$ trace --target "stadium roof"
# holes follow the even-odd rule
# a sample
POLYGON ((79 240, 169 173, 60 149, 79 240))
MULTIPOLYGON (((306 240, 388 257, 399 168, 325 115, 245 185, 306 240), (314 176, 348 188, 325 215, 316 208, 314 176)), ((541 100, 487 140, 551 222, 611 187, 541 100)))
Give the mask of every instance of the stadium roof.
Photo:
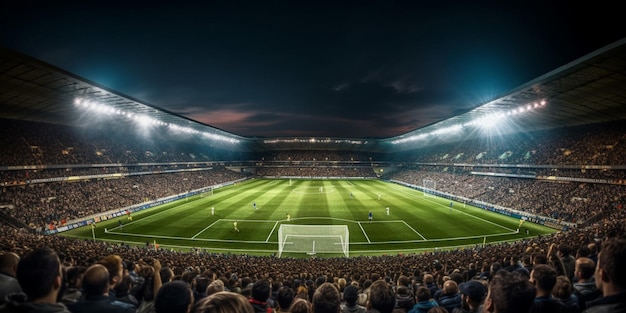
POLYGON ((150 123, 167 131, 187 133, 190 140, 206 140, 207 144, 240 151, 293 150, 341 150, 371 152, 387 152, 407 150, 448 142, 452 142, 495 133, 500 134, 533 131, 626 119, 626 38, 618 41, 535 79, 485 104, 477 104, 475 109, 402 135, 383 139, 353 138, 272 138, 242 137, 147 104, 25 55, 5 49, 0 49, 0 114, 6 118, 79 126, 93 127, 93 119, 85 118, 86 113, 79 109, 94 111, 101 119, 109 115, 108 123, 150 123), (489 130, 484 126, 496 121, 489 130))

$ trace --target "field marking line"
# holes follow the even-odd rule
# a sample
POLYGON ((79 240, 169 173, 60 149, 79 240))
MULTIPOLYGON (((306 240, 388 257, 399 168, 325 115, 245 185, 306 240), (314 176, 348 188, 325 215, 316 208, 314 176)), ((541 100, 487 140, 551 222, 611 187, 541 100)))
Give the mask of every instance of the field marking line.
MULTIPOLYGON (((492 225, 497 226, 508 231, 515 231, 512 229, 496 223, 476 216, 460 210, 456 209, 453 209, 456 211, 460 213, 481 221, 492 225)), ((430 200, 423 196, 419 197, 428 202, 429 202, 433 203, 439 206, 442 206, 447 208, 447 205, 430 200)), ((419 195, 415 193, 399 189, 394 186, 395 190, 403 193, 413 195, 413 196, 418 197, 419 195)), ((438 196, 438 198, 445 199, 443 198, 438 196)), ((405 188, 407 187, 402 187, 405 188)))
POLYGON ((199 235, 220 221, 222 220, 220 219, 217 220, 206 227, 197 233, 193 236, 192 235, 191 239, 194 239, 199 235))
MULTIPOLYGON (((148 220, 152 218, 168 212, 173 209, 179 209, 188 205, 194 204, 195 201, 199 201, 197 199, 191 202, 186 202, 183 204, 162 211, 139 219, 136 219, 128 223, 124 224, 124 226, 133 224, 148 220)), ((146 210, 138 211, 140 212, 144 211, 146 212, 154 208, 157 208, 162 205, 160 205, 155 207, 149 208, 146 210)), ((112 229, 113 230, 120 226, 118 226, 112 229)), ((173 201, 175 202, 181 200, 180 198, 179 200, 173 201)), ((172 202, 168 203, 166 204, 172 204, 170 203, 172 202)))
POLYGON ((402 221, 406 226, 412 230, 421 237, 424 241, 428 241, 428 239, 426 238, 420 233, 416 230, 403 220, 402 221))
POLYGON ((357 222, 362 231, 363 234, 368 242, 368 243, 372 243, 371 242, 369 238, 366 233, 366 232, 362 226, 361 222, 359 222, 361 221, 357 222))
MULTIPOLYGON (((125 233, 111 232, 114 234, 124 236, 132 236, 149 238, 164 239, 190 240, 196 241, 213 242, 241 243, 254 244, 266 244, 266 242, 264 241, 236 240, 226 239, 214 239, 198 238, 192 239, 188 237, 162 236, 164 235, 152 235, 132 233, 125 233)), ((103 238, 98 240, 104 240, 103 238)), ((78 237, 76 236, 70 236, 73 237, 78 237)), ((108 240, 110 239, 105 239, 108 240)))
MULTIPOLYGON (((470 239, 481 239, 485 237, 494 237, 505 236, 515 234, 518 232, 512 232, 510 233, 492 234, 484 235, 480 235, 461 237, 438 238, 432 239, 420 240, 422 239, 414 240, 405 240, 383 241, 379 241, 371 243, 363 242, 350 242, 351 245, 356 245, 379 244, 392 244, 415 243, 420 243, 428 241, 431 242, 441 242, 457 240, 470 239)), ((468 246, 466 245, 460 245, 463 246, 468 246)))
POLYGON ((266 243, 270 241, 269 240, 271 236, 276 228, 279 222, 277 220, 274 224, 274 225, 272 229, 269 233, 268 236, 265 241, 266 243))

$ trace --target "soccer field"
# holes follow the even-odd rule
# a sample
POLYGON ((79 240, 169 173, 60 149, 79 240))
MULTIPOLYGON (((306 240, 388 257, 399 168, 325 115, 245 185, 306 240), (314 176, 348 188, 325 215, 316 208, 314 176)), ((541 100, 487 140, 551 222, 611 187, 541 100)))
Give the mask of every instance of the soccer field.
MULTIPOLYGON (((531 236, 550 233, 555 230, 528 222, 522 224, 522 231, 517 232, 520 220, 456 202, 450 207, 450 200, 425 195, 420 191, 399 185, 378 180, 339 180, 253 179, 245 182, 215 190, 213 194, 195 196, 142 211, 133 213, 133 218, 130 222, 126 216, 100 222, 93 232, 90 226, 64 232, 59 235, 129 244, 143 245, 157 243, 160 248, 181 250, 202 249, 209 252, 242 253, 257 255, 268 255, 278 252, 278 231, 281 224, 306 225, 347 225, 349 232, 349 256, 413 253, 519 239, 526 237, 525 230, 529 230, 531 236), (368 219, 368 213, 372 211, 372 221, 368 219), (239 231, 234 230, 235 220, 239 231)), ((282 254, 289 256, 305 256, 316 251, 313 245, 308 252, 282 254)), ((323 256, 338 256, 333 254, 319 254, 323 256)))

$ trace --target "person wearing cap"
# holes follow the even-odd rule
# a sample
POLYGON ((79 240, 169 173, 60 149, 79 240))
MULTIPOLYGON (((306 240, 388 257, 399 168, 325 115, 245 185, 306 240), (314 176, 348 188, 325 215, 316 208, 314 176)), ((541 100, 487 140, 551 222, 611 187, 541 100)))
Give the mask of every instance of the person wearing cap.
POLYGON ((461 299, 462 307, 454 309, 451 313, 473 313, 478 312, 480 307, 482 304, 487 292, 486 286, 481 282, 477 280, 470 280, 459 285, 459 290, 461 295, 461 299))

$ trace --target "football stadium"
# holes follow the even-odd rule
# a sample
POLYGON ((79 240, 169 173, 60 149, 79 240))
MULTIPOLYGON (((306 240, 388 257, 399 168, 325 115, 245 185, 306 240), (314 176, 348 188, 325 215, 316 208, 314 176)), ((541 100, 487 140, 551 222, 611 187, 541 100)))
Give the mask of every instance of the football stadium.
MULTIPOLYGON (((314 289, 328 281, 342 291, 350 284, 363 291, 380 280, 418 292, 417 286, 443 285, 449 279, 460 285, 474 279, 486 281, 501 269, 527 271, 535 264, 552 264, 558 274, 575 279, 573 257, 593 259, 604 240, 624 236, 626 193, 626 38, 595 51, 527 83, 494 100, 451 118, 390 138, 264 137, 240 136, 155 107, 24 54, 5 49, 0 51, 0 102, 2 106, 1 205, 2 236, 0 250, 22 256, 42 245, 54 249, 68 276, 116 254, 124 263, 126 276, 151 281, 160 272, 164 283, 173 280, 186 280, 195 291, 206 292, 212 282, 219 281, 223 290, 254 293, 255 285, 270 281, 275 295, 279 288, 286 287, 312 302, 314 289)), ((126 289, 142 285, 129 278, 126 289)))

